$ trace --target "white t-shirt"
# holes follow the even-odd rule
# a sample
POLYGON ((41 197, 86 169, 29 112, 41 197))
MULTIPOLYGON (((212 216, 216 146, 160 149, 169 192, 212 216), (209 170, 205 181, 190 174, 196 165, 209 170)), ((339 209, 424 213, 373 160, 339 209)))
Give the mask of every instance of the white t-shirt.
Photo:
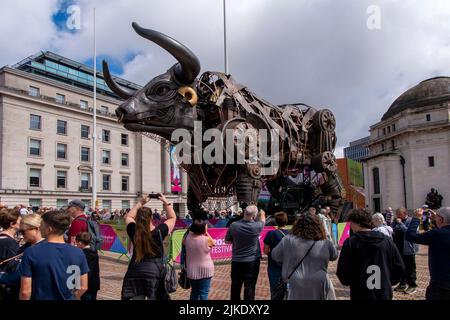
POLYGON ((23 216, 28 215, 28 210, 25 208, 21 208, 20 211, 20 215, 23 216))

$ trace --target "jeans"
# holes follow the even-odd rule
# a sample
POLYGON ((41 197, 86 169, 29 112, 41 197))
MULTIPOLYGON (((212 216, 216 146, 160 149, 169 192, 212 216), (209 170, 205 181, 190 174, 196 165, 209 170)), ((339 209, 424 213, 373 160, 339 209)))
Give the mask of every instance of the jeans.
POLYGON ((440 288, 430 284, 427 288, 426 291, 426 300, 445 300, 450 301, 450 289, 446 289, 440 288))
POLYGON ((268 275, 270 287, 271 294, 281 278, 281 267, 277 266, 272 266, 274 265, 269 264, 267 271, 268 271, 268 275))
POLYGON ((405 272, 403 276, 400 281, 400 285, 404 286, 406 284, 411 287, 417 287, 416 280, 417 280, 416 273, 416 266, 415 255, 402 255, 402 258, 405 265, 405 272))
POLYGON ((196 280, 190 279, 191 289, 190 300, 208 300, 208 295, 211 283, 211 277, 209 278, 198 279, 196 280))
POLYGON ((244 300, 254 300, 255 296, 255 289, 258 276, 259 275, 260 259, 258 258, 257 260, 249 262, 238 262, 232 261, 231 270, 231 301, 237 301, 241 300, 240 295, 243 284, 244 286, 244 300))

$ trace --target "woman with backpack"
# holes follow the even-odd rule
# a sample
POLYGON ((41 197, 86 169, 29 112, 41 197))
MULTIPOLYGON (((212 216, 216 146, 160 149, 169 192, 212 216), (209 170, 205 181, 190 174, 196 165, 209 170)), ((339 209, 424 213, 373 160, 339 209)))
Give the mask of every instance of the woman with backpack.
POLYGON ((151 199, 145 195, 129 212, 125 217, 127 233, 133 245, 133 254, 123 281, 122 291, 121 296, 123 300, 161 300, 170 299, 165 287, 164 275, 165 276, 163 259, 164 255, 163 239, 171 233, 175 225, 176 219, 176 215, 172 206, 163 195, 158 194, 158 198, 163 204, 163 206, 167 213, 167 219, 162 223, 155 227, 152 221, 153 211, 149 208, 143 206, 151 199))
POLYGON ((327 272, 328 263, 337 259, 338 253, 335 247, 331 241, 327 239, 323 224, 318 216, 313 214, 306 213, 301 215, 295 223, 290 234, 284 237, 272 252, 272 259, 282 265, 282 279, 288 283, 287 295, 284 299, 291 300, 335 300, 334 288, 327 272))
POLYGON ((271 252, 288 233, 289 231, 286 227, 288 220, 287 214, 284 212, 279 212, 274 215, 276 224, 278 228, 274 230, 269 231, 264 239, 264 252, 268 257, 268 267, 267 269, 270 287, 271 294, 275 288, 275 287, 281 278, 281 265, 276 262, 272 259, 271 252))

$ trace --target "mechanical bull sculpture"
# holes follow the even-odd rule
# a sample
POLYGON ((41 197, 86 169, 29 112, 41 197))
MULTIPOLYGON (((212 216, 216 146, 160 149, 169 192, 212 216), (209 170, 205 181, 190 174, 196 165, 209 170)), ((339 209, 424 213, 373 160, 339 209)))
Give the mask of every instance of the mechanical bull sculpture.
POLYGON ((110 89, 125 100, 115 111, 119 121, 130 131, 156 134, 170 142, 172 133, 178 128, 184 128, 192 132, 194 128, 194 121, 201 121, 203 130, 212 128, 233 130, 237 132, 250 128, 259 129, 276 129, 279 135, 270 139, 279 139, 278 143, 279 169, 275 172, 265 175, 262 163, 224 164, 179 164, 189 175, 188 200, 188 208, 194 215, 202 213, 201 204, 209 197, 226 197, 234 194, 243 207, 257 201, 262 185, 265 184, 273 196, 280 195, 285 185, 294 183, 288 176, 304 175, 301 183, 311 185, 311 175, 320 176, 319 182, 308 196, 308 205, 320 200, 322 205, 329 205, 335 214, 341 203, 342 189, 336 173, 337 166, 333 152, 336 144, 335 119, 331 111, 326 109, 320 110, 301 104, 277 106, 260 99, 244 86, 237 84, 231 76, 217 72, 206 72, 197 78, 200 71, 200 62, 193 52, 179 42, 157 31, 141 28, 138 24, 132 23, 134 30, 141 36, 153 42, 168 51, 178 62, 166 72, 154 78, 138 91, 131 91, 118 85, 112 78, 107 63, 103 61, 104 78, 110 89))

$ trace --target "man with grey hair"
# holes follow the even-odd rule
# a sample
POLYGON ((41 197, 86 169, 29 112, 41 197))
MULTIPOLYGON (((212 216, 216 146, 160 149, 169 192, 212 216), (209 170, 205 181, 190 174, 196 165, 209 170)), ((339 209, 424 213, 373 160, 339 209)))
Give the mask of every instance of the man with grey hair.
POLYGON ((256 284, 259 272, 261 253, 259 238, 265 224, 265 213, 261 210, 258 215, 258 208, 254 205, 250 205, 245 208, 244 214, 242 219, 231 224, 228 230, 225 238, 225 242, 232 245, 231 285, 231 301, 240 300, 240 296, 242 285, 244 285, 244 300, 254 300, 256 284))
POLYGON ((450 207, 442 207, 436 212, 429 210, 431 214, 431 220, 435 221, 438 228, 419 234, 416 232, 423 214, 423 208, 415 209, 414 216, 411 222, 406 233, 406 239, 412 242, 429 246, 428 255, 430 278, 430 282, 426 292, 426 300, 450 300, 450 207))
POLYGON ((377 231, 382 233, 388 237, 392 239, 393 229, 389 226, 387 226, 384 217, 381 213, 376 213, 372 215, 372 223, 374 227, 371 231, 377 231))

